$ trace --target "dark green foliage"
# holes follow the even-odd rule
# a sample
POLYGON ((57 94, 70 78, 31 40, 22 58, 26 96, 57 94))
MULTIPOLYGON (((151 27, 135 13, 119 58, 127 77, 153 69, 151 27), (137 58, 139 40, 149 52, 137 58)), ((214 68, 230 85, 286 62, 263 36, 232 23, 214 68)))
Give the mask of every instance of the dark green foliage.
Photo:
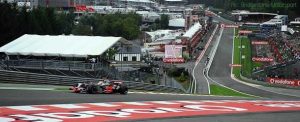
POLYGON ((174 67, 170 69, 167 71, 167 72, 169 76, 176 77, 180 77, 183 73, 183 75, 187 76, 190 74, 183 68, 178 68, 174 67))
POLYGON ((30 34, 49 35, 70 34, 72 29, 74 17, 72 14, 62 13, 56 13, 54 9, 52 8, 37 8, 32 10, 28 10, 28 9, 24 7, 22 8, 16 7, 16 4, 0 3, 0 10, 1 8, 0 15, 0 46, 1 46, 19 37, 24 34, 30 34))
POLYGON ((141 23, 141 18, 139 15, 131 13, 127 14, 122 14, 116 13, 118 14, 100 15, 96 15, 93 17, 94 21, 94 22, 85 23, 91 26, 93 26, 93 31, 94 35, 101 36, 120 36, 130 40, 133 39, 137 38, 140 32, 139 27, 139 26, 141 23))
POLYGON ((20 8, 13 4, 4 3, 0 3, 0 46, 1 46, 25 34, 53 35, 59 35, 63 34, 67 35, 71 34, 80 35, 110 36, 118 36, 123 37, 130 40, 137 38, 140 32, 139 27, 141 24, 141 17, 138 15, 133 13, 125 14, 119 14, 121 13, 106 15, 88 15, 80 17, 78 24, 75 25, 75 15, 72 11, 68 12, 56 12, 54 8, 36 8, 32 10, 28 10, 27 8, 20 8))

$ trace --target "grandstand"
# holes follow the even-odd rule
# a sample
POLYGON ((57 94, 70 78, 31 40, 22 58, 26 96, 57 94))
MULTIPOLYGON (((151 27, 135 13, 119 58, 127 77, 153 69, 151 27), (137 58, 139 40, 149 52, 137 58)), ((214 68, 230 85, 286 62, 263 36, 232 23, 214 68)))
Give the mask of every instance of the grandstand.
MULTIPOLYGON (((260 65, 260 67, 255 67, 253 71, 253 76, 254 78, 262 80, 263 78, 261 77, 272 77, 290 79, 299 79, 300 74, 299 69, 300 65, 300 54, 299 56, 300 47, 299 38, 292 35, 286 35, 285 33, 281 33, 277 31, 271 31, 267 34, 271 36, 266 36, 263 41, 267 41, 269 45, 257 45, 253 46, 252 50, 253 54, 252 56, 265 57, 273 58, 274 60, 271 62, 265 62, 260 65)), ((250 38, 252 41, 256 38, 250 38)))
POLYGON ((273 18, 279 14, 269 13, 257 12, 253 12, 241 10, 238 11, 234 11, 231 13, 235 18, 236 21, 247 23, 260 23, 265 22, 273 18))

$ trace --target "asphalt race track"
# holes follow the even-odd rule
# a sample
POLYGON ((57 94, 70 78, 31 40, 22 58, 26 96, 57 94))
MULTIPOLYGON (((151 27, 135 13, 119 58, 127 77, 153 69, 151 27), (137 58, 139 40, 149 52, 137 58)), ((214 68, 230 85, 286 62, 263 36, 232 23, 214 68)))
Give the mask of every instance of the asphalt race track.
MULTIPOLYGON (((161 101, 172 102, 177 100, 180 101, 212 101, 212 103, 222 101, 222 100, 235 102, 240 100, 249 101, 268 101, 274 99, 248 98, 229 97, 207 96, 183 95, 159 94, 137 93, 129 93, 128 95, 110 94, 77 94, 64 91, 25 90, 0 90, 0 121, 1 119, 1 111, 5 113, 5 109, 1 109, 1 107, 10 106, 20 106, 33 105, 37 105, 62 104, 67 107, 70 106, 65 104, 79 105, 83 103, 99 103, 122 102, 133 102, 133 104, 140 101, 145 102, 161 101)), ((251 122, 255 121, 260 122, 278 122, 285 121, 287 122, 300 120, 300 101, 296 101, 294 105, 297 110, 290 111, 282 110, 278 111, 274 111, 247 113, 223 113, 215 115, 211 115, 207 112, 203 111, 203 113, 198 115, 184 115, 175 117, 153 118, 149 118, 133 120, 124 120, 127 121, 154 121, 171 122, 169 121, 178 122, 186 121, 189 122, 213 122, 211 121, 222 122, 234 121, 245 122, 251 122)), ((161 107, 168 107, 168 104, 164 105, 161 107)), ((172 110, 174 111, 181 110, 181 108, 177 109, 172 110)), ((241 107, 247 107, 247 105, 241 105, 241 107)), ((248 107, 249 109, 253 109, 255 107, 248 107)), ((236 106, 236 104, 229 104, 233 106, 236 106)), ((158 107, 158 104, 153 106, 158 107)), ((139 105, 137 108, 141 109, 139 105)), ((57 108, 55 111, 59 111, 57 108)), ((72 110, 73 112, 77 109, 72 110)), ((136 107, 130 106, 132 108, 136 107)))
POLYGON ((0 106, 5 106, 28 105, 32 105, 55 104, 75 103, 108 102, 121 102, 144 101, 150 101, 173 100, 213 100, 236 99, 234 100, 241 99, 248 99, 246 98, 230 97, 226 97, 204 96, 192 96, 180 95, 182 96, 173 95, 149 94, 129 93, 128 95, 112 94, 77 94, 66 91, 45 91, 41 90, 41 91, 37 90, 33 91, 29 90, 0 90, 0 106))

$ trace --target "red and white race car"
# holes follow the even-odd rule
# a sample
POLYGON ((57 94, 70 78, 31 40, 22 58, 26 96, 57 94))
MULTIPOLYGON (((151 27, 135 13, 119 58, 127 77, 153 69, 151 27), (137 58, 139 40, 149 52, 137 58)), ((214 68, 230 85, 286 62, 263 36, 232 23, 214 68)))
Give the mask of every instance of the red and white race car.
POLYGON ((74 93, 80 93, 97 94, 103 94, 101 93, 110 94, 115 93, 126 94, 128 93, 128 89, 126 85, 122 82, 124 81, 105 80, 101 80, 97 83, 93 82, 85 83, 78 83, 72 86, 70 89, 74 93))

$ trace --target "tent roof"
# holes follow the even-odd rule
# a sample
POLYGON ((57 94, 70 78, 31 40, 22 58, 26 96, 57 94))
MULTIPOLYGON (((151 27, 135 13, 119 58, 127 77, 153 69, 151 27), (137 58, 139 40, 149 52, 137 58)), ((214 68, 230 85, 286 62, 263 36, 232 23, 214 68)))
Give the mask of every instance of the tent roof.
POLYGON ((185 27, 185 19, 183 18, 176 18, 178 19, 173 19, 169 20, 169 26, 172 27, 185 27))
POLYGON ((202 27, 199 22, 195 23, 183 36, 184 37, 191 38, 195 35, 197 31, 199 31, 202 27))
POLYGON ((26 34, 9 43, 5 45, 0 48, 0 52, 4 52, 8 55, 22 55, 45 56, 50 56, 73 57, 85 57, 89 56, 100 55, 102 54, 109 48, 119 41, 123 41, 122 40, 126 41, 124 38, 120 37, 111 37, 89 36, 69 36, 61 35, 57 36, 41 35, 30 35, 26 34))

